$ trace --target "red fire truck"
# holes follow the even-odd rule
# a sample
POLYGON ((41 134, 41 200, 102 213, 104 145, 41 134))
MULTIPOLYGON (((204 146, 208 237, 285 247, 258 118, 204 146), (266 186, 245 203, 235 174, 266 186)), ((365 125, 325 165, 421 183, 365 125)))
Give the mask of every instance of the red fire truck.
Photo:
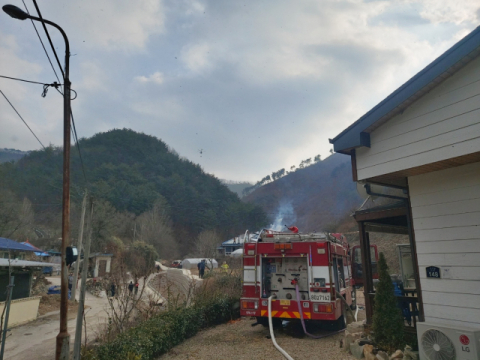
POLYGON ((345 303, 354 308, 355 304, 355 293, 352 280, 351 262, 348 243, 342 234, 317 233, 306 234, 279 232, 269 230, 262 230, 256 241, 251 241, 247 235, 244 243, 243 266, 243 293, 241 299, 241 316, 256 316, 258 323, 268 326, 268 298, 272 296, 272 309, 271 314, 274 325, 280 325, 282 320, 300 319, 300 305, 304 320, 320 320, 331 324, 333 328, 340 328, 344 327, 343 310, 345 303))

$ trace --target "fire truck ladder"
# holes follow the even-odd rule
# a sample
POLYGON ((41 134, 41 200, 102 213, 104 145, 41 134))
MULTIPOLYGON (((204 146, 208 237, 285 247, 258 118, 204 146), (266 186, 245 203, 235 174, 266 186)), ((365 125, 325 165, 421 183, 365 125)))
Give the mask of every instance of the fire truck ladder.
MULTIPOLYGON (((254 257, 254 278, 255 294, 257 294, 258 293, 257 284, 258 283, 257 278, 257 250, 258 240, 255 244, 255 254, 256 255, 252 256, 245 255, 245 247, 244 245, 244 250, 242 254, 242 267, 243 266, 244 262, 243 260, 245 257, 250 258, 254 257)), ((249 230, 246 230, 244 237, 244 244, 250 242, 249 230)), ((243 277, 242 284, 243 282, 244 284, 245 280, 243 277)))

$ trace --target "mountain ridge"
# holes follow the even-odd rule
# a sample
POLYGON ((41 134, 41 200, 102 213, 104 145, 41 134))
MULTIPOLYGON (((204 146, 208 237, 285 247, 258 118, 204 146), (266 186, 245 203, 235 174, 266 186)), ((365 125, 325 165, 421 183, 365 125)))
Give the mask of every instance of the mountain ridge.
MULTIPOLYGON (((214 229, 227 238, 243 232, 245 228, 259 228, 267 221, 263 211, 255 205, 243 202, 213 175, 205 173, 199 165, 179 156, 176 152, 160 139, 128 129, 115 129, 89 137, 80 139, 79 144, 85 169, 86 183, 77 150, 72 146, 71 153, 71 198, 73 203, 80 204, 85 186, 94 197, 108 201, 118 212, 128 212, 134 218, 153 208, 154 204, 162 203, 162 211, 171 220, 176 237, 185 253, 191 247, 193 239, 202 231, 214 229)), ((50 146, 44 150, 33 151, 15 163, 7 162, 0 165, 0 186, 13 192, 19 197, 26 197, 31 201, 36 212, 43 210, 42 204, 61 204, 62 194, 62 148, 50 146)))
POLYGON ((340 154, 333 154, 325 159, 302 169, 298 169, 272 182, 262 186, 246 196, 243 200, 261 206, 268 215, 272 224, 283 212, 285 225, 297 225, 302 232, 319 231, 335 231, 346 216, 361 204, 362 200, 356 191, 356 186, 352 179, 350 159, 340 154))

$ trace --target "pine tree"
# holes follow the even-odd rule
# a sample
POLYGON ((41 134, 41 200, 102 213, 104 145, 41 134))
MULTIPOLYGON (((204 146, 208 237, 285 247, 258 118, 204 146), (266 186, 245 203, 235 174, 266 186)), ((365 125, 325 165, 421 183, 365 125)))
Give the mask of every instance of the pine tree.
POLYGON ((375 304, 372 327, 374 334, 374 339, 377 346, 382 349, 393 352, 397 349, 402 349, 404 344, 404 322, 402 312, 398 306, 398 302, 394 294, 394 286, 388 271, 388 267, 383 253, 380 253, 378 264, 379 278, 379 283, 377 284, 375 296, 375 304))

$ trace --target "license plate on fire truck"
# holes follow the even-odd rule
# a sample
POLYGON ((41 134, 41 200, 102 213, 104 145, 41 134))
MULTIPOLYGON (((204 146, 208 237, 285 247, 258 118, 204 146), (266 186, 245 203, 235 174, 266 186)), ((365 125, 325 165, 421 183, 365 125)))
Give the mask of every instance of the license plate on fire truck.
POLYGON ((330 293, 313 293, 311 294, 310 295, 310 301, 323 302, 330 302, 331 300, 330 293))

